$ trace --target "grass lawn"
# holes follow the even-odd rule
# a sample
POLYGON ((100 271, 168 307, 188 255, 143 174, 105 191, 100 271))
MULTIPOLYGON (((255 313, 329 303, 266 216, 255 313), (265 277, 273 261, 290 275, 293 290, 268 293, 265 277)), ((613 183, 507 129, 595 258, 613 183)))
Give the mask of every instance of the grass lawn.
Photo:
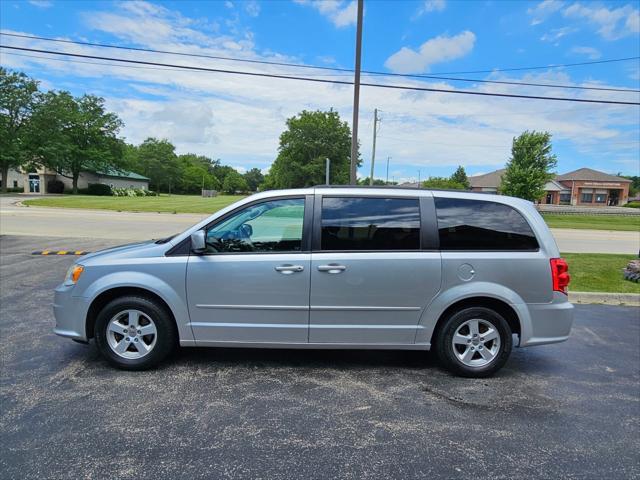
POLYGON ((57 197, 48 197, 23 201, 25 205, 35 206, 92 209, 101 209, 117 211, 151 212, 186 213, 213 213, 242 198, 242 195, 222 195, 211 198, 205 198, 195 195, 166 195, 143 197, 122 197, 75 195, 66 195, 57 197))
POLYGON ((606 230, 635 231, 640 231, 640 216, 595 215, 570 215, 548 214, 543 214, 543 217, 549 226, 553 228, 583 229, 606 230))
POLYGON ((569 272, 571 276, 570 291, 585 292, 640 293, 640 284, 624 280, 622 276, 622 269, 631 260, 636 258, 632 255, 616 254, 585 254, 563 253, 562 257, 566 259, 569 265, 569 272))

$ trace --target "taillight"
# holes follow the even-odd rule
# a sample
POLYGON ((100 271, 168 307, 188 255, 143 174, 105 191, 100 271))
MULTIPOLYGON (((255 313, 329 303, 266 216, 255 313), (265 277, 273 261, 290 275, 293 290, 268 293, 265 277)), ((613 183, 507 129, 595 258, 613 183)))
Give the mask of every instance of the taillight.
POLYGON ((561 292, 567 295, 567 288, 570 282, 570 276, 568 272, 568 265, 566 261, 562 258, 552 258, 550 261, 552 274, 553 290, 561 292))

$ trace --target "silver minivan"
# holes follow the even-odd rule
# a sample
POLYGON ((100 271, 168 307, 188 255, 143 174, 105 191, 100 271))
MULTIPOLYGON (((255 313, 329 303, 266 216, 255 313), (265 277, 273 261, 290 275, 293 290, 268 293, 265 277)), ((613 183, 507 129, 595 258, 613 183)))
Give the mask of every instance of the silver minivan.
POLYGON ((94 340, 108 362, 123 369, 140 370, 154 366, 178 346, 435 350, 443 365, 456 374, 472 377, 490 376, 504 365, 514 345, 522 347, 566 341, 573 321, 573 306, 567 301, 568 269, 545 222, 532 203, 511 197, 463 192, 391 188, 317 187, 258 193, 225 208, 182 233, 169 238, 112 248, 81 257, 69 270, 63 283, 54 290, 55 333, 82 342, 94 340))

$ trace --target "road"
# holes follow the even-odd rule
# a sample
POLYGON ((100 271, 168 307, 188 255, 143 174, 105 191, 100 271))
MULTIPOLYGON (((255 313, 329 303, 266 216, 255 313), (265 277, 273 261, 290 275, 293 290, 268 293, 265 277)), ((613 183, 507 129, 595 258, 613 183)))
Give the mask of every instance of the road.
MULTIPOLYGON (((128 240, 143 240, 151 238, 161 238, 180 232, 207 216, 206 214, 172 214, 119 212, 100 210, 67 209, 38 207, 24 207, 15 205, 22 197, 0 197, 0 234, 11 235, 30 235, 54 237, 115 239, 128 240)), ((571 253, 620 253, 637 255, 640 248, 640 232, 591 230, 551 229, 561 251, 571 253)), ((49 248, 47 244, 40 248, 49 248)))
MULTIPOLYGON (((115 478, 160 479, 254 478, 287 479, 445 478, 450 479, 570 478, 574 479, 640 478, 640 443, 638 347, 640 340, 639 309, 607 306, 578 306, 573 332, 567 343, 515 350, 504 369, 495 378, 476 380, 453 377, 436 366, 431 355, 421 352, 314 351, 207 349, 182 349, 158 369, 147 372, 125 372, 112 369, 99 357, 93 345, 80 345, 52 335, 51 292, 75 258, 28 255, 43 242, 58 247, 73 241, 63 238, 5 237, 0 239, 0 357, 0 470, 2 478, 40 479, 115 478)), ((79 248, 93 250, 111 244, 107 240, 74 240, 79 248)))

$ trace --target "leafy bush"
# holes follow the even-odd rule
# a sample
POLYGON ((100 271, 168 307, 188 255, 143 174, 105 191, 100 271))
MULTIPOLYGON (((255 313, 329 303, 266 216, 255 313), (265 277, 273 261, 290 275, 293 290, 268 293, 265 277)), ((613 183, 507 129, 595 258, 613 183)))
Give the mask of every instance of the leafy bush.
POLYGON ((47 192, 49 193, 60 194, 64 193, 64 190, 65 186, 63 182, 59 180, 55 179, 47 181, 47 192))
POLYGON ((88 195, 105 196, 112 196, 112 189, 109 185, 97 183, 93 183, 88 185, 87 192, 88 195))
POLYGON ((622 206, 632 208, 640 208, 640 201, 632 201, 628 203, 622 206))
POLYGON ((112 191, 113 196, 141 197, 148 196, 154 194, 142 188, 134 189, 136 188, 114 187, 113 186, 112 191))

